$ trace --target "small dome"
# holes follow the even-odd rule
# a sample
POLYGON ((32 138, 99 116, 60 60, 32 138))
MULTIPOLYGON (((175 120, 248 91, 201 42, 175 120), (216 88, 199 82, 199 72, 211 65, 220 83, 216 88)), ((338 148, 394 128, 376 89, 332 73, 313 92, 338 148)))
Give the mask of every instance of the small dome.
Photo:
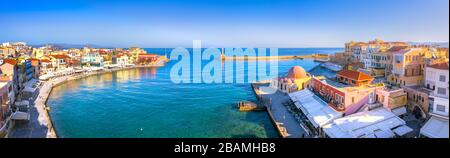
POLYGON ((298 66, 295 66, 291 68, 288 73, 288 77, 292 79, 300 79, 308 77, 306 72, 302 67, 298 66))
POLYGON ((292 84, 293 83, 292 79, 287 79, 286 82, 288 84, 292 84))

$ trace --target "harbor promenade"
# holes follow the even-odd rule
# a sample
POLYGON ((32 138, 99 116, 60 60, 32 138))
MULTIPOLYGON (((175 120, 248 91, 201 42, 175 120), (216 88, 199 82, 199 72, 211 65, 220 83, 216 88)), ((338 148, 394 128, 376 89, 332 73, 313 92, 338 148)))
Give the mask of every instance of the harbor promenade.
POLYGON ((280 91, 276 91, 276 93, 270 94, 265 92, 265 89, 268 84, 266 83, 252 83, 253 90, 254 90, 256 95, 262 98, 258 98, 264 100, 268 100, 269 102, 267 110, 272 120, 280 135, 285 138, 299 138, 308 137, 308 135, 296 119, 288 110, 282 103, 289 101, 290 99, 288 95, 280 91))
POLYGON ((57 136, 48 112, 49 108, 45 104, 50 93, 54 85, 60 84, 66 81, 70 76, 63 76, 53 79, 49 80, 39 87, 39 93, 35 100, 30 102, 30 122, 16 122, 9 136, 11 138, 56 138, 57 136))
POLYGON ((42 82, 43 84, 38 87, 37 96, 30 101, 30 121, 25 121, 15 122, 13 127, 8 135, 8 138, 56 138, 58 137, 51 118, 49 112, 51 110, 46 104, 48 98, 54 86, 62 84, 68 81, 75 80, 98 74, 109 73, 122 70, 138 68, 155 67, 162 67, 159 65, 148 65, 146 66, 142 65, 137 66, 127 67, 122 68, 106 69, 97 71, 78 73, 74 73, 61 76, 55 77, 46 81, 42 82))

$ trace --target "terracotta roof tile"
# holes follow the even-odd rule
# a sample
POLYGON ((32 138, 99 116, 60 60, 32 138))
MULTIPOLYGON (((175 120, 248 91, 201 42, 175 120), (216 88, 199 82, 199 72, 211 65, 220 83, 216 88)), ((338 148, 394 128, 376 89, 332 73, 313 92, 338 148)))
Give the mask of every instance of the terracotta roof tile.
POLYGON ((389 49, 387 50, 390 52, 395 52, 408 48, 408 46, 394 46, 389 49))
POLYGON ((12 59, 3 59, 3 62, 6 63, 13 65, 16 65, 18 62, 16 60, 12 59))
POLYGON ((50 60, 46 59, 41 59, 41 62, 52 62, 50 60))
POLYGON ((337 73, 337 75, 338 75, 352 79, 357 80, 371 80, 374 78, 370 76, 361 72, 350 70, 343 70, 337 73))
POLYGON ((445 70, 449 70, 449 63, 448 62, 444 62, 442 63, 438 63, 427 66, 429 67, 437 69, 445 70))
POLYGON ((59 59, 71 58, 69 56, 65 55, 51 55, 49 56, 59 59))

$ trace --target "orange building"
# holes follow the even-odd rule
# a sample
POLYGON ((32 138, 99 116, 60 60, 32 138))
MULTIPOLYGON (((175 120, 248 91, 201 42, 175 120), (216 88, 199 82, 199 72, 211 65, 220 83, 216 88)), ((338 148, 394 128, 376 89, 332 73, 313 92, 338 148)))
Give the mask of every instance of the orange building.
POLYGON ((158 59, 158 55, 154 54, 139 54, 138 56, 137 63, 140 64, 148 64, 156 62, 158 59))
POLYGON ((375 85, 370 85, 370 81, 367 85, 359 86, 353 86, 345 84, 324 78, 325 77, 313 77, 311 80, 311 90, 321 97, 324 101, 328 102, 330 107, 334 108, 336 111, 343 112, 347 115, 353 114, 359 110, 366 104, 370 102, 370 96, 376 89, 383 88, 383 86, 375 85))
POLYGON ((356 71, 352 70, 343 70, 337 73, 337 77, 338 81, 354 86, 358 86, 369 85, 374 79, 374 78, 368 75, 361 72, 356 71))

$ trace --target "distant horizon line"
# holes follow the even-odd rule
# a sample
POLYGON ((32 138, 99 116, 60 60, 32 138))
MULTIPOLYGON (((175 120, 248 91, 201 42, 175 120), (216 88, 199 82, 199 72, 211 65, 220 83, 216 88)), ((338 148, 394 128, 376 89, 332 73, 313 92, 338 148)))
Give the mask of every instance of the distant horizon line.
MULTIPOLYGON (((141 48, 151 48, 155 49, 160 48, 176 48, 181 47, 183 46, 171 47, 156 47, 152 46, 148 47, 134 46, 123 47, 119 46, 110 46, 98 44, 93 44, 89 43, 85 44, 63 43, 37 43, 39 44, 25 42, 26 44, 30 46, 37 46, 54 45, 59 46, 57 45, 62 45, 62 48, 82 48, 88 46, 88 47, 97 48, 130 48, 134 47, 141 48)), ((217 47, 213 46, 209 47, 201 47, 204 48, 345 48, 345 43, 340 46, 319 46, 315 47, 309 46, 287 47, 265 47, 267 46, 261 47, 253 47, 249 46, 243 47, 217 47)), ((436 42, 431 41, 425 42, 420 42, 408 41, 404 43, 415 44, 430 44, 430 45, 434 44, 438 44, 440 45, 445 44, 449 45, 449 41, 434 41, 436 42)), ((25 41, 15 41, 13 42, 9 41, 1 42, 3 43, 7 43, 9 42, 14 43, 19 42, 23 42, 25 41)), ((193 48, 191 47, 182 47, 185 48, 193 48)))

